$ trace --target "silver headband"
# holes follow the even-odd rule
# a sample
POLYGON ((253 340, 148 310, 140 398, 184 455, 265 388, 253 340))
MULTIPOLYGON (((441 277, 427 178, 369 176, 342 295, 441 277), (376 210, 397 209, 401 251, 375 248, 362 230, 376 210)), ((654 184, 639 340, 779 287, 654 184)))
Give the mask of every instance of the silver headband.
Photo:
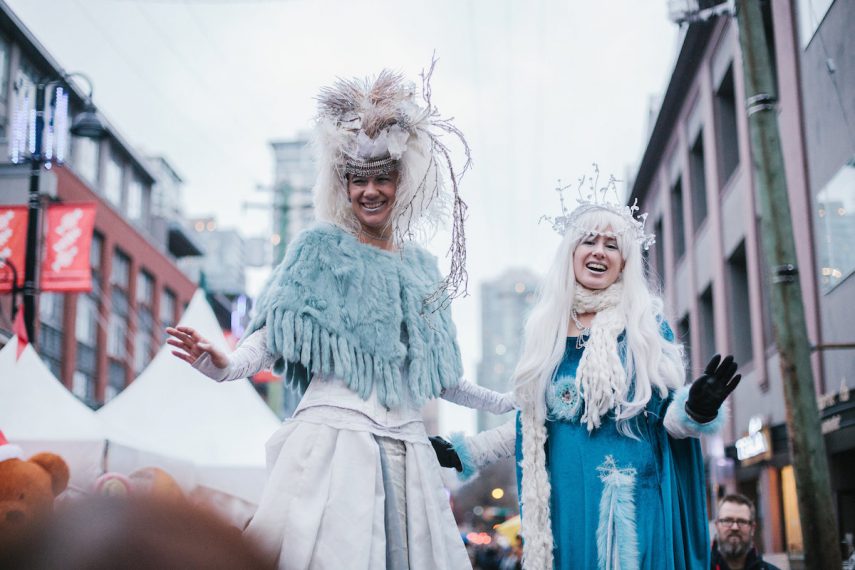
POLYGON ((397 170, 399 161, 391 157, 381 159, 367 160, 347 159, 345 166, 345 174, 350 176, 369 177, 388 174, 397 170))

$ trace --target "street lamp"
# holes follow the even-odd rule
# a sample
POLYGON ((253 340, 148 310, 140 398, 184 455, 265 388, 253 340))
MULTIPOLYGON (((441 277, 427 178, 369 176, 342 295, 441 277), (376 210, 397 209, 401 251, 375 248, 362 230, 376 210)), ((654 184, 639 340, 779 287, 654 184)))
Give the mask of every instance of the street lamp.
POLYGON ((43 167, 50 168, 54 161, 62 164, 67 120, 68 95, 64 90, 72 76, 84 79, 89 88, 83 111, 75 116, 69 130, 72 135, 95 139, 99 139, 106 135, 106 128, 98 117, 92 101, 93 89, 91 79, 80 73, 69 73, 58 79, 44 79, 37 82, 34 109, 29 109, 26 97, 14 121, 13 138, 10 150, 12 162, 30 161, 27 232, 23 291, 25 328, 30 341, 35 343, 34 329, 36 298, 38 294, 37 273, 39 250, 39 221, 41 205, 39 186, 40 173, 43 167), (56 87, 51 105, 52 111, 50 124, 45 124, 46 91, 52 85, 56 87), (28 150, 29 156, 24 156, 28 150))

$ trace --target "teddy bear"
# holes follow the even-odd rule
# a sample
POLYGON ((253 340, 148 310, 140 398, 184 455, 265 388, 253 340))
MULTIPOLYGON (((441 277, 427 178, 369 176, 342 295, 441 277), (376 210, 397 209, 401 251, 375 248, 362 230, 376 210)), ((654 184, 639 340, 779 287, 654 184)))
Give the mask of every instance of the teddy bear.
POLYGON ((0 431, 0 547, 19 539, 25 531, 52 511, 54 499, 67 487, 69 479, 69 469, 62 457, 53 453, 39 453, 26 460, 21 460, 22 452, 20 446, 9 444, 4 435, 0 431))
POLYGON ((93 484, 92 490, 94 495, 117 497, 145 496, 159 499, 180 501, 185 498, 181 488, 174 478, 165 471, 157 467, 145 467, 136 470, 127 476, 114 472, 107 472, 98 477, 93 484))

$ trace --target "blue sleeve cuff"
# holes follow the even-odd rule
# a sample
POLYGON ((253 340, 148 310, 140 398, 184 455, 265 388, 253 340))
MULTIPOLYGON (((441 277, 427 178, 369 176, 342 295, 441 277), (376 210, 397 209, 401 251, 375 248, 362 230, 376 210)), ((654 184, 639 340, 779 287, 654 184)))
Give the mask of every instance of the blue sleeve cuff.
POLYGON ((460 460, 463 468, 461 472, 458 473, 458 477, 461 481, 465 481, 471 478, 477 472, 477 468, 475 464, 465 440, 465 435, 461 432, 454 432, 449 437, 449 441, 452 445, 460 460))
POLYGON ((700 423, 692 419, 688 414, 685 409, 691 385, 686 385, 675 392, 673 399, 673 411, 678 421, 689 429, 700 434, 711 435, 719 432, 722 428, 727 419, 727 406, 723 405, 719 410, 716 418, 709 422, 705 423, 700 423))

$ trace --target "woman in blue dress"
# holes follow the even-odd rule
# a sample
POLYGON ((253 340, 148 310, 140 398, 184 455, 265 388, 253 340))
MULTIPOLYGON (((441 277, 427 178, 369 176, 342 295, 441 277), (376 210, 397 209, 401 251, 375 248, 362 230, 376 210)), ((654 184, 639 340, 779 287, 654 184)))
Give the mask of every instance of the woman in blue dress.
POLYGON ((464 476, 497 459, 516 455, 522 517, 524 569, 708 569, 709 544, 703 469, 698 436, 718 429, 723 420, 718 408, 740 380, 733 358, 714 356, 699 379, 686 387, 682 349, 663 318, 663 302, 651 292, 644 272, 642 251, 655 241, 644 231, 644 216, 636 216, 637 208, 588 199, 551 222, 564 237, 526 325, 523 354, 514 375, 516 403, 520 410, 515 421, 472 437, 453 435, 450 443, 435 437, 434 446, 441 464, 461 470, 464 476))

